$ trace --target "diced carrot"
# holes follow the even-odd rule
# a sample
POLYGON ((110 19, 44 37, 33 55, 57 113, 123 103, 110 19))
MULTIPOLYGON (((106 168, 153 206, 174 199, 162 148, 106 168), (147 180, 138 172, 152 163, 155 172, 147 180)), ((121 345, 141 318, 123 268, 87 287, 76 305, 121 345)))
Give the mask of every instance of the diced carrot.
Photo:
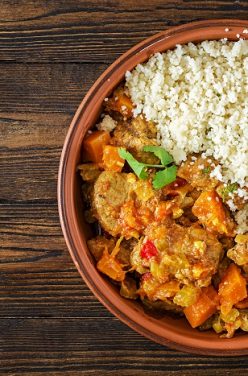
POLYGON ((234 305, 242 301, 247 297, 246 280, 242 275, 239 267, 232 263, 228 268, 225 273, 220 283, 219 287, 219 291, 218 293, 220 298, 221 308, 221 312, 224 314, 228 314, 234 305))
POLYGON ((96 163, 100 163, 102 162, 103 150, 104 146, 108 144, 110 141, 110 135, 108 132, 104 131, 94 131, 94 132, 87 136, 86 137, 83 142, 83 151, 85 159, 96 163))
POLYGON ((106 170, 114 171, 116 172, 120 172, 122 169, 124 165, 125 161, 119 156, 118 149, 120 148, 110 145, 106 145, 103 149, 103 158, 102 156, 103 164, 103 168, 106 170))
POLYGON ((114 255, 109 254, 107 250, 108 249, 105 249, 101 258, 98 262, 97 265, 97 269, 112 279, 119 282, 124 280, 126 272, 122 269, 122 265, 115 259, 114 255))
POLYGON ((193 214, 206 226, 208 230, 220 233, 221 234, 225 234, 228 236, 232 236, 233 234, 234 223, 229 216, 227 210, 226 212, 221 199, 214 189, 210 191, 203 191, 195 202, 195 203, 192 209, 193 214))
POLYGON ((210 317, 216 312, 218 305, 219 301, 218 300, 218 295, 217 293, 212 286, 208 286, 210 287, 203 288, 201 293, 195 303, 189 306, 184 309, 184 313, 191 326, 194 328, 202 324, 210 317))
POLYGON ((142 275, 140 287, 139 292, 140 296, 147 296, 149 300, 154 301, 159 300, 166 301, 168 297, 173 297, 180 289, 180 282, 176 280, 173 280, 162 283, 157 280, 157 279, 153 277, 151 273, 144 273, 146 274, 142 275))
POLYGON ((110 110, 116 111, 128 118, 132 117, 133 113, 132 114, 133 106, 131 99, 124 93, 124 92, 123 88, 119 88, 114 92, 113 97, 108 100, 107 104, 107 108, 110 110))
POLYGON ((130 117, 132 116, 133 105, 129 97, 124 94, 120 95, 119 95, 117 100, 116 103, 116 107, 121 114, 125 116, 130 117))

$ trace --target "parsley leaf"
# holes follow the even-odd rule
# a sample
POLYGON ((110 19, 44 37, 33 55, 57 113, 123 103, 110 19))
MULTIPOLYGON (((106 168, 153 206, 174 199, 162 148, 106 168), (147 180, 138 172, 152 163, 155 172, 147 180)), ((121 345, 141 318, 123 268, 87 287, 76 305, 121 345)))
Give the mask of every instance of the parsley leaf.
POLYGON ((159 189, 169 184, 174 181, 175 181, 176 177, 177 169, 178 168, 174 165, 167 168, 156 173, 154 178, 153 181, 153 186, 155 189, 159 189))
POLYGON ((151 145, 147 145, 149 146, 144 146, 143 151, 148 152, 152 152, 155 156, 159 158, 163 166, 167 166, 169 164, 173 162, 173 158, 164 148, 157 146, 151 145))
POLYGON ((145 170, 148 166, 144 163, 142 163, 138 161, 133 157, 131 153, 127 151, 123 148, 119 148, 118 152, 121 158, 122 158, 127 161, 127 162, 129 165, 133 170, 138 177, 139 178, 143 180, 148 178, 148 174, 145 170))
POLYGON ((173 162, 173 158, 167 151, 160 147, 150 145, 152 146, 145 146, 143 150, 145 151, 149 151, 155 154, 161 161, 162 165, 155 165, 143 163, 136 160, 130 152, 123 148, 119 148, 118 151, 120 157, 127 161, 127 162, 137 176, 141 179, 146 179, 150 176, 147 171, 148 168, 162 168, 162 170, 156 173, 153 179, 153 186, 155 189, 159 189, 172 182, 176 179, 177 166, 173 165, 169 167, 166 166, 173 162))
POLYGON ((211 170, 211 169, 209 166, 207 167, 202 170, 203 174, 209 174, 211 170))
POLYGON ((230 194, 231 193, 232 193, 238 189, 238 184, 236 183, 231 183, 233 184, 228 184, 227 187, 226 187, 230 194))
POLYGON ((231 184, 227 184, 227 185, 221 192, 222 199, 224 200, 224 201, 228 199, 230 193, 232 193, 238 189, 238 185, 237 183, 233 183, 231 184))

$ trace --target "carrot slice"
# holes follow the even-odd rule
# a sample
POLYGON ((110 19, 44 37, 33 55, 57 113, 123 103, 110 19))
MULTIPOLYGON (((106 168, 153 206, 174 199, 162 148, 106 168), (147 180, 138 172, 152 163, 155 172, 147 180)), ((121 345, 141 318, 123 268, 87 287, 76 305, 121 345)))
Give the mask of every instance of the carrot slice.
POLYGON ((83 151, 85 159, 96 163, 100 163, 102 162, 103 150, 104 146, 108 144, 110 141, 110 135, 108 132, 104 131, 95 131, 86 137, 83 142, 83 151))
POLYGON ((225 209, 221 199, 214 189, 210 191, 203 191, 195 202, 195 203, 192 209, 193 214, 206 226, 208 230, 217 232, 221 234, 225 234, 231 236, 233 235, 234 224, 225 209))
POLYGON ((98 262, 97 265, 97 269, 112 279, 120 282, 124 280, 126 274, 118 260, 116 260, 113 254, 109 254, 107 249, 105 249, 101 258, 98 262))
POLYGON ((103 166, 105 170, 116 171, 114 172, 119 172, 121 171, 123 167, 125 162, 124 159, 119 156, 118 149, 120 148, 113 146, 109 145, 105 145, 103 149, 103 156, 102 158, 103 162, 103 166))
POLYGON ((221 309, 222 314, 228 314, 234 305, 242 301, 247 297, 246 280, 242 275, 239 267, 232 263, 228 268, 225 273, 220 283, 219 287, 219 291, 218 293, 220 297, 221 309))
POLYGON ((217 293, 212 286, 208 286, 210 287, 203 288, 201 293, 196 302, 193 304, 189 306, 184 309, 184 313, 191 326, 194 328, 202 324, 210 317, 216 312, 219 302, 218 295, 217 293))
POLYGON ((131 100, 124 92, 123 88, 118 88, 114 93, 113 97, 108 100, 107 105, 107 109, 119 112, 121 114, 125 117, 130 118, 133 114, 132 109, 133 111, 133 104, 131 100))

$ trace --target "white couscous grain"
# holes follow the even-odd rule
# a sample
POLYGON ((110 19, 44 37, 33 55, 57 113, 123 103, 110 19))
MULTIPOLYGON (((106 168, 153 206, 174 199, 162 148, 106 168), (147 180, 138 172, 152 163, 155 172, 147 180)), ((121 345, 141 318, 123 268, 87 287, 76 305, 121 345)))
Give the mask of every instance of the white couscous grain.
POLYGON ((135 107, 134 114, 144 113, 147 119, 154 121, 157 126, 159 141, 173 156, 177 164, 184 160, 188 154, 204 152, 204 156, 212 156, 221 163, 213 170, 212 175, 224 182, 236 182, 242 187, 247 186, 248 166, 248 94, 248 41, 242 40, 235 42, 229 42, 225 39, 218 41, 205 41, 196 45, 192 43, 183 46, 179 45, 173 50, 155 54, 145 64, 140 64, 131 72, 126 72, 126 84, 135 107))
POLYGON ((109 132, 113 131, 117 124, 117 123, 111 116, 107 115, 105 115, 100 123, 96 125, 97 129, 109 132))
MULTIPOLYGON (((245 189, 248 185, 248 52, 248 41, 242 39, 235 42, 230 42, 225 38, 218 41, 204 41, 198 44, 177 45, 175 49, 162 53, 156 53, 145 63, 137 65, 133 71, 126 73, 126 86, 135 105, 134 115, 144 114, 147 120, 151 120, 156 124, 158 132, 158 141, 165 149, 171 153, 177 164, 185 160, 190 153, 200 153, 204 159, 211 156, 220 163, 212 169, 210 176, 215 178, 224 183, 239 183, 238 195, 248 201, 248 195, 245 189)), ((231 199, 229 205, 231 209, 235 210, 231 199)), ((247 212, 241 218, 247 222, 247 212)))

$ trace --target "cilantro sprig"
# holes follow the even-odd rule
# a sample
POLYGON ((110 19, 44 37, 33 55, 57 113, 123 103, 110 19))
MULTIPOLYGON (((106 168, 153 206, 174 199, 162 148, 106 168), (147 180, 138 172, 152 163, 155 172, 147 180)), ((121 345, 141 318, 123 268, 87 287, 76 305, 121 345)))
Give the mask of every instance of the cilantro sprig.
POLYGON ((137 161, 130 152, 123 148, 119 148, 118 152, 119 152, 120 157, 127 161, 127 162, 134 172, 139 178, 144 180, 148 178, 148 171, 147 173, 148 168, 152 168, 161 169, 160 171, 156 172, 153 178, 152 184, 155 189, 160 189, 176 180, 177 167, 173 164, 174 162, 173 158, 164 148, 157 146, 151 145, 143 147, 143 151, 152 153, 160 159, 161 164, 157 165, 152 164, 148 164, 141 162, 137 161))
POLYGON ((147 145, 149 146, 144 146, 143 151, 147 152, 151 152, 157 157, 160 159, 161 163, 163 166, 167 166, 169 164, 174 162, 173 158, 164 148, 157 146, 151 145, 147 145))
POLYGON ((120 157, 127 161, 127 162, 129 165, 133 170, 138 177, 138 178, 143 179, 143 180, 148 178, 148 174, 146 170, 147 167, 149 167, 149 165, 140 162, 135 159, 132 154, 125 149, 123 148, 119 148, 118 152, 119 152, 120 157))
POLYGON ((176 176, 177 168, 175 165, 173 165, 169 167, 157 172, 153 180, 153 187, 156 189, 160 189, 165 186, 171 183, 176 180, 176 176))
POLYGON ((207 167, 202 170, 202 173, 207 175, 208 174, 212 171, 211 170, 210 166, 207 167))
POLYGON ((228 199, 229 195, 235 192, 238 188, 238 184, 236 183, 229 183, 231 184, 227 184, 227 186, 222 189, 221 194, 223 200, 226 201, 228 199))

